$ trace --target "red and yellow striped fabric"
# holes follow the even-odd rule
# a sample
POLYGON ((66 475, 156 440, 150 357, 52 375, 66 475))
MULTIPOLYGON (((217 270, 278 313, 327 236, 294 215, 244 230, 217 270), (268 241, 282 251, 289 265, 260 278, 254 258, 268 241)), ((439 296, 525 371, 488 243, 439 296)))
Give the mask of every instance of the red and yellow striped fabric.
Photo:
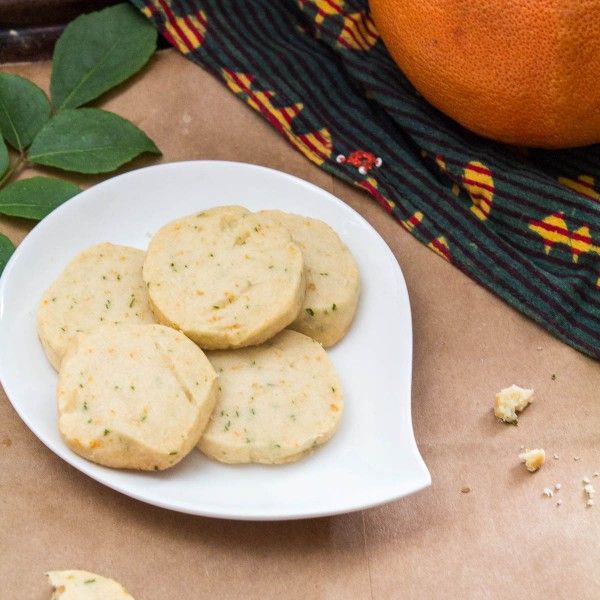
POLYGON ((389 56, 370 17, 366 0, 131 0, 174 47, 191 60, 214 73, 241 100, 264 117, 295 149, 321 168, 364 189, 408 231, 436 253, 574 347, 600 359, 600 186, 600 147, 560 151, 527 151, 510 148, 475 136, 441 114, 419 96, 389 56))

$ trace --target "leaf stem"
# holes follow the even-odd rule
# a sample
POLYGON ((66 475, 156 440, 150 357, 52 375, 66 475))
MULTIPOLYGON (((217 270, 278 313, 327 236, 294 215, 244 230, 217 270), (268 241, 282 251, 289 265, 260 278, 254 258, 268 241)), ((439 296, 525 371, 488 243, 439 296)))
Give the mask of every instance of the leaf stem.
POLYGON ((17 160, 13 163, 5 174, 0 180, 0 188, 4 186, 7 181, 15 174, 18 174, 22 168, 25 162, 26 158, 25 154, 22 151, 17 159, 17 160))

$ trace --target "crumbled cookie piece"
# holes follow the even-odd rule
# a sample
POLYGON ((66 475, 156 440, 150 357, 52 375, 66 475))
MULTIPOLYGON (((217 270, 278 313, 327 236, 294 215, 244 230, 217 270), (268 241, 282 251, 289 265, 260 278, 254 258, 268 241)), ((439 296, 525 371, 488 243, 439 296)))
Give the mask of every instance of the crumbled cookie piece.
POLYGON ((522 411, 532 402, 534 390, 523 388, 513 384, 509 387, 502 390, 496 394, 494 413, 496 417, 507 423, 518 424, 518 417, 516 413, 522 411))
POLYGON ((585 494, 587 498, 586 501, 586 507, 591 507, 595 504, 593 498, 595 494, 595 489, 593 485, 589 481, 589 480, 586 476, 583 480, 584 484, 585 484, 583 488, 585 494))
POLYGON ((533 449, 531 450, 527 450, 519 455, 521 462, 524 463, 528 471, 533 472, 537 471, 545 462, 545 451, 542 449, 533 449))

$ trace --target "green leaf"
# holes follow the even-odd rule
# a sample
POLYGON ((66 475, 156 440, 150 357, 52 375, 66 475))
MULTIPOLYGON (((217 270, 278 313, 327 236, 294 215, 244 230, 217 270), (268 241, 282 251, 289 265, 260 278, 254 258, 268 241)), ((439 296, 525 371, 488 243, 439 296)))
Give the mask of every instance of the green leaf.
POLYGON ((2 137, 0 135, 0 178, 4 175, 9 168, 10 162, 8 151, 5 143, 2 137))
POLYGON ((54 106, 60 109, 76 108, 94 99, 131 76, 144 66, 156 49, 157 31, 138 11, 128 4, 120 4, 106 9, 78 17, 67 26, 55 46, 51 82, 51 96, 54 106))
POLYGON ((10 257, 14 251, 14 246, 10 240, 4 235, 0 233, 0 276, 10 257))
POLYGON ((160 153, 154 142, 133 124, 113 113, 93 108, 63 110, 58 113, 44 126, 33 141, 29 154, 29 160, 35 163, 83 173, 102 173, 114 170, 143 152, 160 153))
POLYGON ((41 220, 61 204, 81 191, 77 185, 63 180, 47 177, 38 176, 27 179, 17 181, 0 190, 0 214, 37 220, 41 220))
POLYGON ((5 140, 17 150, 22 151, 30 144, 37 133, 50 117, 50 104, 44 92, 38 87, 26 79, 12 74, 0 73, 0 129, 5 140))

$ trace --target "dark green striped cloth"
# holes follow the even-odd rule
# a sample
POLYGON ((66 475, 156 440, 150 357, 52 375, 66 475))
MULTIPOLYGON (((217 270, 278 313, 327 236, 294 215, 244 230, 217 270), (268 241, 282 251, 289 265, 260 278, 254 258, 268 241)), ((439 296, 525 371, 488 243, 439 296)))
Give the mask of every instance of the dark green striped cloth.
POLYGON ((595 189, 595 179, 600 177, 600 146, 561 151, 517 150, 477 137, 437 111, 419 96, 389 56, 370 17, 366 0, 131 0, 155 24, 165 38, 191 60, 213 72, 236 95, 269 121, 297 150, 325 170, 364 189, 419 240, 474 279, 569 344, 594 358, 600 358, 600 192, 595 189))

